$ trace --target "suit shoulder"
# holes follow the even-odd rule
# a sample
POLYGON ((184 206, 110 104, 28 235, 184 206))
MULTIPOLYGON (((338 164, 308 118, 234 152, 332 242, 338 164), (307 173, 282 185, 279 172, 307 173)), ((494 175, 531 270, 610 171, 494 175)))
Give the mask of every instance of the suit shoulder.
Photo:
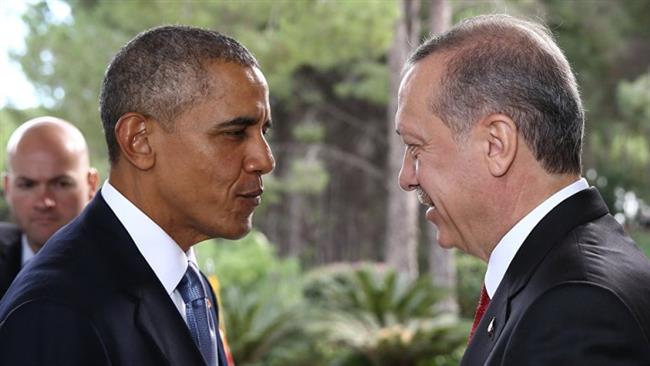
POLYGON ((64 238, 58 237, 48 243, 21 271, 11 285, 0 304, 0 319, 8 313, 10 309, 21 304, 42 299, 48 299, 52 302, 77 307, 91 309, 98 306, 109 297, 113 295, 115 276, 111 276, 110 267, 102 253, 97 251, 90 242, 75 238, 64 238))
POLYGON ((650 360, 650 344, 647 333, 632 311, 618 295, 609 289, 589 282, 574 281, 562 283, 546 290, 526 308, 510 336, 504 355, 504 364, 519 364, 538 365, 561 364, 590 365, 626 365, 647 364, 650 360))
POLYGON ((44 359, 57 364, 76 365, 91 364, 104 365, 108 359, 106 349, 100 335, 90 317, 82 311, 66 304, 48 299, 37 299, 17 305, 0 323, 0 364, 39 364, 44 359))
POLYGON ((7 247, 14 246, 20 243, 21 232, 17 226, 13 224, 5 222, 0 222, 0 251, 7 247))

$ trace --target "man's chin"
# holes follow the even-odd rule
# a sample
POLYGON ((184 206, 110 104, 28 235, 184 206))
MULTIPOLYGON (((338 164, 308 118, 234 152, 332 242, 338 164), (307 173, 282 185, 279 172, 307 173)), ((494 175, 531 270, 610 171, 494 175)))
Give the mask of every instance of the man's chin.
POLYGON ((43 235, 39 235, 33 236, 28 235, 27 237, 29 244, 32 249, 35 249, 35 252, 39 250, 44 246, 46 242, 54 233, 50 233, 52 234, 43 235))
POLYGON ((457 247, 457 245, 456 241, 451 238, 449 238, 441 228, 434 224, 436 227, 436 241, 439 246, 445 249, 451 249, 457 247))
POLYGON ((252 221, 250 218, 247 220, 245 220, 234 225, 226 232, 217 236, 230 240, 235 240, 240 239, 245 236, 251 231, 252 227, 252 221))

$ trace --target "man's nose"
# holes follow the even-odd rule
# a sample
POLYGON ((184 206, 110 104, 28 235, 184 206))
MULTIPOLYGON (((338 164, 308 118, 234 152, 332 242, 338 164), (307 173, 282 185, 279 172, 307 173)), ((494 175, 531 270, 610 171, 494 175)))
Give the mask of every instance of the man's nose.
POLYGON ((36 209, 42 210, 46 210, 52 208, 56 206, 56 201, 53 194, 49 188, 45 187, 40 189, 38 197, 35 204, 36 209))
POLYGON ((259 141, 257 142, 244 163, 244 169, 248 172, 254 172, 261 175, 269 173, 275 168, 275 160, 271 150, 265 138, 261 136, 259 141))
POLYGON ((399 184, 401 188, 405 191, 411 191, 417 188, 418 184, 416 177, 415 163, 412 159, 407 152, 405 152, 401 168, 399 174, 399 184))

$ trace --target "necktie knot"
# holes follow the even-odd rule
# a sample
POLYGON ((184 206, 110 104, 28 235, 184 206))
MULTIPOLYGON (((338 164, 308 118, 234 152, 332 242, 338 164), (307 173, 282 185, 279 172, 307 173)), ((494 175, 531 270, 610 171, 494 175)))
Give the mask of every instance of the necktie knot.
POLYGON ((193 267, 190 261, 190 263, 185 274, 182 278, 177 288, 180 293, 183 300, 186 304, 190 304, 197 300, 206 298, 206 292, 204 288, 201 280, 197 272, 193 267))

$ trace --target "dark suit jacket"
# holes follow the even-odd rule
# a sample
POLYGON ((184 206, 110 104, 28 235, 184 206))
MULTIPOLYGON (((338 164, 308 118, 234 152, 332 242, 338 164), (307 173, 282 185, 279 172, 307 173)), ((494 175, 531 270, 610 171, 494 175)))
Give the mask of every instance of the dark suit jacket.
POLYGON ((591 188, 570 197, 555 208, 534 228, 514 258, 482 319, 461 363, 462 366, 494 365, 532 366, 585 365, 593 366, 650 365, 650 262, 609 213, 597 189, 591 188))
MULTIPOLYGON (((24 267, 0 303, 0 365, 94 366, 109 365, 157 366, 164 365, 184 366, 205 365, 201 355, 181 315, 125 229, 103 199, 98 193, 81 215, 54 235, 43 249, 24 267)), ((227 365, 220 339, 218 339, 220 365, 227 365)))
POLYGON ((21 232, 15 225, 8 223, 0 222, 0 300, 20 270, 22 265, 22 255, 21 232))

